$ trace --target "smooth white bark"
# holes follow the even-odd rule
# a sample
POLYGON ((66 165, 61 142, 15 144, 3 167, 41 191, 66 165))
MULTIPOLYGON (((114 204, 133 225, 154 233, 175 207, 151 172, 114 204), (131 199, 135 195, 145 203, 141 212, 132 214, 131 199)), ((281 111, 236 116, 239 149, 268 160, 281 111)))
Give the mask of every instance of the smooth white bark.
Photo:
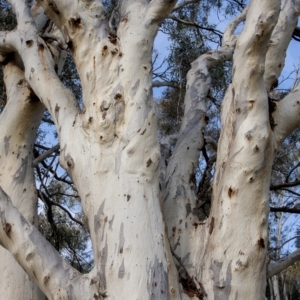
MULTIPOLYGON (((35 134, 30 130, 40 117, 39 112, 32 110, 25 117, 12 111, 17 104, 9 101, 0 119, 5 129, 1 136, 1 160, 0 185, 7 194, 0 194, 0 242, 15 258, 49 299, 182 299, 204 298, 209 299, 263 299, 265 290, 268 205, 271 166, 276 150, 285 137, 299 126, 298 86, 292 93, 276 104, 276 110, 269 111, 268 93, 270 84, 279 73, 279 68, 273 69, 283 58, 288 40, 281 44, 270 41, 291 32, 298 10, 285 1, 278 21, 280 1, 251 1, 248 8, 228 26, 221 49, 203 55, 193 62, 188 78, 184 117, 179 135, 165 138, 161 149, 175 148, 166 166, 162 160, 157 135, 157 123, 153 108, 151 55, 154 39, 160 24, 174 7, 175 1, 154 0, 150 2, 125 0, 120 7, 121 19, 116 31, 109 27, 102 4, 96 0, 64 1, 40 0, 33 8, 34 20, 22 0, 11 0, 18 17, 18 27, 14 32, 0 32, 0 53, 4 58, 14 51, 20 54, 25 70, 22 83, 14 73, 10 79, 16 90, 18 82, 28 86, 46 107, 52 116, 60 139, 60 162, 72 178, 78 190, 91 235, 95 265, 89 275, 82 275, 66 264, 30 223, 35 211, 36 195, 29 201, 34 193, 32 166, 28 167, 24 181, 17 190, 14 185, 25 165, 24 160, 33 161, 30 153, 19 149, 31 149, 35 134), (223 100, 222 129, 218 147, 213 193, 212 210, 209 219, 200 224, 196 214, 197 205, 195 171, 204 139, 206 100, 210 87, 210 69, 221 62, 232 58, 234 52, 233 80, 223 100), (67 48, 71 51, 81 80, 83 92, 83 110, 77 106, 74 95, 62 85, 57 74, 63 55, 59 48, 67 48), (38 30, 43 25, 42 8, 55 25, 54 29, 40 38, 38 30), (235 28, 244 20, 247 13, 246 23, 238 40, 234 35, 235 28), (20 139, 18 128, 22 127, 28 138, 20 139), (13 159, 15 155, 22 168, 13 159), (17 119, 8 119, 13 114, 17 119)), ((282 262, 270 266, 269 274, 274 274, 288 265, 282 262)))

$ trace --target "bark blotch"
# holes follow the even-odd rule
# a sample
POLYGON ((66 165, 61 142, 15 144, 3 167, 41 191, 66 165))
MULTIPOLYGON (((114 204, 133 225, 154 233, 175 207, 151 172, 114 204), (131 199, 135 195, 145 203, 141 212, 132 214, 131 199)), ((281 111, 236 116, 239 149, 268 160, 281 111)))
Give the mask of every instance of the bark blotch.
POLYGON ((58 120, 59 113, 60 107, 57 105, 59 104, 56 104, 55 109, 55 115, 57 122, 58 120))
POLYGON ((191 212, 192 214, 192 208, 190 203, 188 203, 185 205, 186 209, 186 217, 188 217, 191 212))
POLYGON ((231 262, 228 264, 226 272, 223 276, 223 274, 222 270, 223 262, 215 260, 211 265, 210 270, 212 271, 214 280, 215 281, 214 290, 214 299, 222 300, 229 299, 229 297, 231 290, 231 285, 232 275, 231 266, 231 262), (226 275, 226 278, 223 278, 224 275, 226 275))
POLYGON ((109 223, 109 229, 112 229, 112 227, 114 220, 114 214, 112 218, 108 223, 109 223))
POLYGON ((236 191, 234 188, 230 187, 228 190, 228 194, 229 198, 230 198, 235 195, 236 191))
POLYGON ((38 51, 40 52, 44 51, 44 45, 43 44, 39 44, 38 47, 38 51))
POLYGON ((17 183, 24 183, 28 166, 28 156, 27 155, 24 159, 22 158, 21 160, 21 164, 19 168, 17 170, 14 176, 15 179, 17 183))
POLYGON ((122 221, 120 228, 119 237, 119 248, 118 252, 121 254, 123 253, 124 249, 125 240, 124 231, 124 225, 122 221))
POLYGON ((52 11, 58 15, 60 14, 60 13, 55 2, 53 0, 49 0, 49 6, 51 10, 54 10, 52 11))
POLYGON ((94 217, 94 232, 97 234, 99 230, 101 225, 100 220, 101 220, 101 216, 104 215, 104 209, 105 203, 105 199, 104 199, 98 210, 97 214, 94 217))
POLYGON ((8 237, 9 238, 10 238, 12 227, 9 223, 6 223, 5 226, 5 232, 8 237))
POLYGON ((259 247, 264 249, 265 247, 265 242, 263 238, 259 238, 258 242, 257 242, 259 247))
MULTIPOLYGON (((147 284, 147 288, 149 296, 150 296, 149 299, 153 300, 162 299, 160 300, 165 299, 165 300, 170 299, 169 290, 169 286, 167 273, 164 269, 162 262, 159 262, 159 261, 156 255, 155 259, 152 267, 150 267, 150 278, 148 283, 147 284)), ((149 297, 144 297, 147 298, 149 297)))
POLYGON ((118 274, 118 278, 122 278, 121 279, 124 277, 125 273, 124 258, 123 258, 122 262, 119 268, 118 274))
POLYGON ((77 15, 75 16, 68 21, 71 27, 73 28, 77 28, 77 29, 81 27, 82 26, 81 23, 81 19, 79 15, 77 15))
POLYGON ((5 136, 4 139, 4 145, 6 157, 8 155, 9 147, 9 142, 11 138, 11 136, 5 136))
POLYGON ((216 218, 212 217, 211 220, 209 227, 209 234, 211 235, 213 231, 214 227, 214 223, 215 219, 216 218))
POLYGON ((27 47, 31 47, 33 44, 33 40, 28 40, 27 39, 26 44, 27 47))
POLYGON ((152 162, 151 158, 149 158, 146 163, 146 167, 149 167, 152 163, 152 162))
POLYGON ((74 167, 75 163, 74 165, 74 161, 70 154, 68 153, 66 157, 65 157, 67 164, 68 167, 70 168, 74 167))
POLYGON ((100 262, 100 267, 101 271, 98 272, 98 276, 101 288, 104 290, 106 290, 106 281, 105 270, 107 262, 108 254, 108 247, 107 238, 105 244, 105 245, 100 255, 101 255, 100 262))
POLYGON ((138 79, 132 88, 130 92, 130 97, 133 98, 136 94, 140 84, 140 79, 138 79))

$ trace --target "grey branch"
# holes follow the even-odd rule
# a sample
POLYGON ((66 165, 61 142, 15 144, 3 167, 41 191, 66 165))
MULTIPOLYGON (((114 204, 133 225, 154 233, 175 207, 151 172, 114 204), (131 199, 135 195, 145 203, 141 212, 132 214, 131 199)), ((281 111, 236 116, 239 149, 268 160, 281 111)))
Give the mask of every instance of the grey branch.
POLYGON ((267 277, 268 278, 270 278, 275 275, 281 272, 296 262, 300 260, 300 249, 298 249, 289 255, 279 260, 278 262, 270 264, 268 268, 267 277))
POLYGON ((59 150, 60 149, 60 145, 58 144, 46 151, 35 159, 33 162, 33 167, 36 168, 38 164, 45 160, 47 158, 53 153, 59 150))
POLYGON ((180 88, 180 85, 179 84, 174 82, 160 81, 154 81, 153 80, 152 85, 154 88, 163 87, 167 87, 180 88))

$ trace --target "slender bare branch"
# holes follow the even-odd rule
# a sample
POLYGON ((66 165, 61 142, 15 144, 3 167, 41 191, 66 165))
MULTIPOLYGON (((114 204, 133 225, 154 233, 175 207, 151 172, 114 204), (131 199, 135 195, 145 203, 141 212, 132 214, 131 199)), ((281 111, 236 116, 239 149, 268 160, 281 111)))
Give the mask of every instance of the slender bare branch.
POLYGON ((291 208, 286 206, 282 207, 270 207, 270 211, 273 212, 284 212, 291 213, 300 214, 300 208, 296 207, 291 208))
POLYGON ((217 35, 218 35, 221 39, 223 35, 222 32, 216 29, 208 27, 205 27, 198 24, 196 22, 184 20, 176 17, 177 16, 171 15, 166 19, 171 19, 182 24, 196 27, 201 29, 204 30, 212 32, 217 35))
POLYGON ((179 84, 175 82, 159 81, 153 81, 152 83, 152 87, 156 88, 161 87, 169 87, 178 88, 176 89, 180 88, 179 84))
POLYGON ((58 151, 60 149, 60 145, 58 144, 56 145, 55 146, 48 150, 43 153, 33 161, 33 167, 37 167, 38 164, 47 158, 53 153, 58 151))
POLYGON ((300 185, 300 180, 296 180, 292 182, 286 182, 278 184, 273 185, 273 183, 270 187, 270 190, 276 190, 288 187, 292 187, 300 185))
POLYGON ((277 262, 276 263, 272 263, 268 266, 267 277, 268 278, 270 278, 275 275, 281 272, 287 268, 292 265, 296 262, 300 260, 300 249, 298 249, 289 255, 281 259, 277 262))

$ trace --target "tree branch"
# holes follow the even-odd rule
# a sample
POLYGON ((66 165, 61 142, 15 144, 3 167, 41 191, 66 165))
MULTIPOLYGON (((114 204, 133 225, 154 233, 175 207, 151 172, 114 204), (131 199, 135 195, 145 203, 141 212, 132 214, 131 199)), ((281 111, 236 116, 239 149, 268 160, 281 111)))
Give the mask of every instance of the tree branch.
POLYGON ((270 211, 273 212, 284 212, 291 213, 300 214, 300 208, 298 207, 288 208, 290 207, 285 206, 283 207, 270 207, 270 211))
POLYGON ((171 11, 174 12, 181 9, 182 8, 190 4, 196 3, 200 2, 197 0, 189 0, 185 1, 175 6, 173 10, 171 11))
MULTIPOLYGON (((198 226, 199 218, 193 213, 197 208, 197 187, 195 175, 198 163, 200 152, 204 145, 204 138, 203 133, 206 126, 206 100, 210 91, 211 83, 210 69, 224 61, 232 59, 236 39, 229 43, 232 37, 228 34, 227 37, 228 41, 220 50, 212 51, 202 55, 192 63, 191 69, 188 73, 187 78, 186 93, 184 102, 185 106, 184 116, 182 122, 176 145, 167 167, 166 176, 166 185, 163 204, 163 211, 167 227, 171 248, 175 249, 177 255, 184 258, 188 253, 192 253, 189 257, 189 264, 193 265, 197 265, 197 259, 190 250, 199 242, 197 239, 201 238, 199 231, 195 230, 195 223, 200 231, 201 226, 198 226), (174 233, 171 228, 177 228, 178 232, 174 233), (182 230, 179 226, 185 226, 182 230)), ((234 26, 239 26, 237 21, 234 26)))
POLYGON ((274 190, 281 189, 287 187, 292 187, 300 185, 300 180, 296 180, 292 182, 286 182, 274 185, 272 185, 270 186, 270 190, 274 190))
POLYGON ((151 24, 154 23, 159 23, 159 24, 169 15, 176 4, 177 0, 153 0, 148 4, 147 9, 147 13, 146 15, 147 23, 151 24))
POLYGON ((212 32, 217 35, 220 37, 218 38, 222 38, 223 34, 222 32, 216 29, 202 26, 194 22, 185 20, 178 18, 173 15, 171 15, 166 19, 171 19, 177 22, 181 23, 185 25, 193 26, 204 30, 212 32))
POLYGON ((37 157, 33 162, 33 166, 34 168, 37 167, 38 164, 47 158, 53 153, 58 151, 60 149, 60 145, 58 143, 57 145, 46 151, 37 157))
POLYGON ((295 1, 289 0, 284 3, 282 10, 281 9, 277 23, 274 29, 271 37, 268 51, 266 57, 264 79, 267 91, 269 91, 276 86, 277 81, 280 74, 284 66, 285 62, 286 51, 289 44, 295 28, 297 24, 300 11, 300 1, 295 1))
POLYGON ((152 87, 156 88, 161 87, 167 87, 165 86, 169 87, 178 88, 176 89, 180 88, 179 84, 175 82, 159 81, 153 81, 152 83, 152 87))
POLYGON ((43 40, 35 33, 35 29, 31 27, 31 30, 24 32, 18 30, 7 33, 0 33, 0 49, 10 47, 12 51, 16 50, 22 58, 25 68, 25 78, 41 101, 47 108, 51 114, 57 128, 64 124, 62 127, 63 131, 57 133, 62 137, 63 132, 69 137, 69 131, 73 123, 75 116, 79 111, 75 97, 70 90, 69 90, 62 84, 57 75, 54 68, 54 62, 51 54, 43 40), (60 98, 56 96, 60 94, 60 98))
POLYGON ((12 204, 10 199, 0 187, 0 244, 9 251, 10 251, 15 258, 22 267, 32 278, 47 297, 52 300, 54 293, 58 298, 65 299, 71 299, 73 294, 82 299, 87 298, 92 299, 94 292, 98 293, 95 287, 87 276, 83 276, 77 271, 68 265, 65 261, 44 237, 38 232, 36 228, 29 223, 12 204))
POLYGON ((294 130, 300 126, 300 120, 299 116, 300 112, 300 103, 299 99, 300 95, 300 85, 297 85, 295 89, 290 92, 286 97, 280 101, 273 102, 275 106, 275 110, 272 115, 274 122, 274 136, 278 148, 284 139, 291 134, 294 130))
POLYGON ((268 267, 267 274, 267 278, 270 278, 275 275, 281 272, 296 262, 300 260, 300 249, 298 249, 289 255, 279 260, 278 262, 270 264, 268 267))
POLYGON ((41 191, 39 191, 39 193, 43 199, 49 207, 50 210, 52 205, 55 206, 59 207, 60 209, 67 213, 67 214, 71 220, 83 227, 85 227, 83 223, 72 216, 72 215, 65 207, 60 204, 53 201, 44 193, 41 191))

